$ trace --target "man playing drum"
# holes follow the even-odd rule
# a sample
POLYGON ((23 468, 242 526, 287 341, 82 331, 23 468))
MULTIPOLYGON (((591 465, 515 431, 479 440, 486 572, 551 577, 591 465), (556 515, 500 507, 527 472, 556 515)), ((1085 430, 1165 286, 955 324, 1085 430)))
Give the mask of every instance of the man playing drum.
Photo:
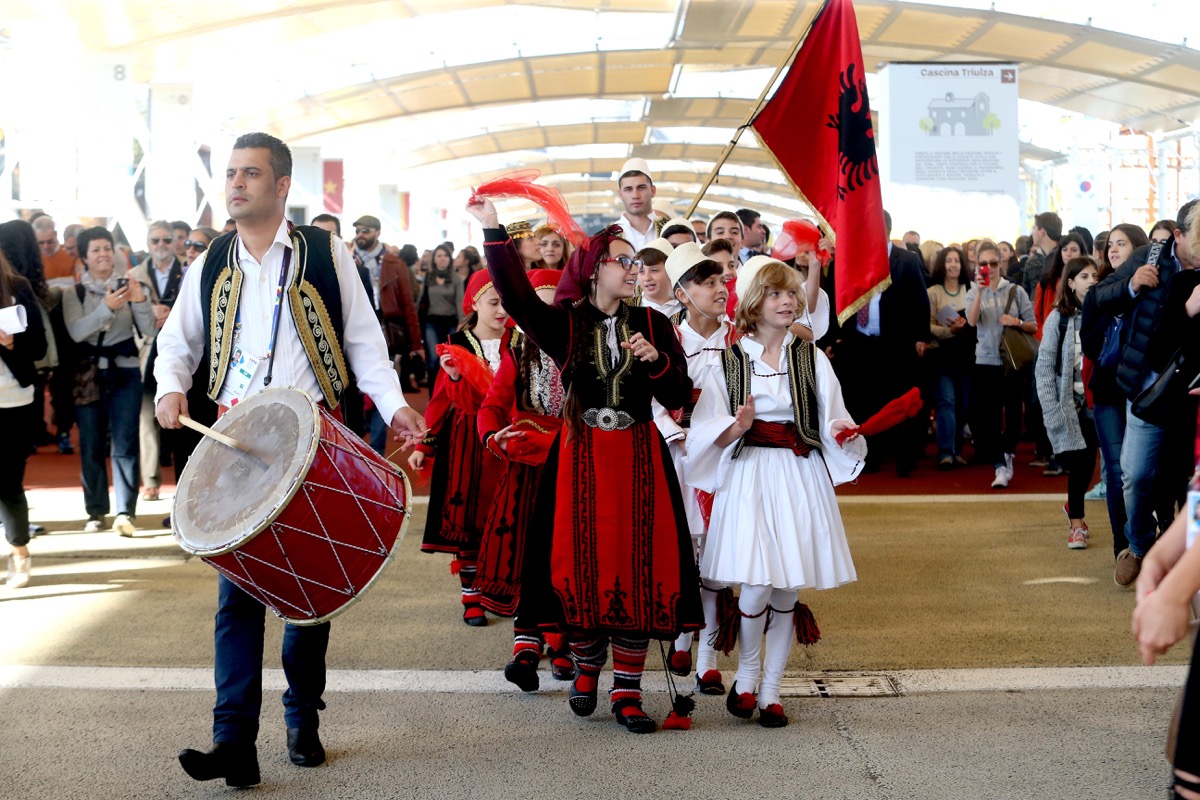
MULTIPOLYGON (((237 228, 215 239, 185 275, 173 312, 158 337, 156 410, 160 426, 174 430, 188 411, 185 395, 194 379, 206 382, 209 396, 226 409, 271 384, 299 388, 335 411, 352 369, 360 389, 371 398, 407 448, 426 434, 422 416, 407 406, 371 305, 348 250, 320 228, 290 226, 285 220, 286 199, 291 185, 292 158, 288 146, 268 134, 249 133, 236 140, 226 173, 226 207, 237 228)), ((260 782, 255 742, 259 725, 265 607, 222 575, 218 578, 219 604, 215 622, 215 704, 212 748, 206 752, 188 749, 178 755, 185 772, 198 781, 224 778, 229 786, 250 786, 260 782)), ((323 709, 329 622, 309 626, 285 625, 281 658, 289 686, 283 698, 290 761, 300 766, 316 767, 326 760, 318 733, 318 711, 323 709)))

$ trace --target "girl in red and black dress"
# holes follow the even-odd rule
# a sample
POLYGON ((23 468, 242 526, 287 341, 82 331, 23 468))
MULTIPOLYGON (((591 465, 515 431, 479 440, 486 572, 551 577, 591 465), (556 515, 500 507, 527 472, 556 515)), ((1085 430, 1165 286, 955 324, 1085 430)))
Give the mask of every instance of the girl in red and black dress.
POLYGON ((487 199, 473 198, 467 208, 484 226, 486 262, 501 298, 525 333, 559 365, 566 390, 562 429, 548 457, 537 503, 537 517, 548 524, 532 526, 522 594, 545 624, 556 624, 569 634, 578 672, 570 694, 571 709, 583 717, 595 711, 598 679, 611 640, 614 661, 613 714, 630 732, 649 733, 658 726, 642 709, 640 685, 649 639, 672 640, 681 632, 703 627, 697 576, 681 494, 665 443, 652 421, 651 399, 672 410, 682 407, 692 394, 684 357, 669 320, 654 310, 629 306, 623 301, 633 296, 637 278, 633 247, 620 237, 620 228, 605 229, 572 255, 559 285, 554 306, 538 300, 515 248, 498 222, 494 206, 487 199))
POLYGON ((430 435, 411 454, 408 466, 420 471, 427 457, 434 457, 427 521, 422 551, 455 553, 450 572, 459 574, 465 623, 477 628, 488 624, 475 583, 480 539, 501 470, 498 460, 485 452, 476 430, 476 416, 486 393, 475 381, 464 379, 464 373, 493 375, 498 368, 502 351, 509 348, 516 332, 506 327, 507 316, 485 271, 473 274, 463 298, 464 313, 469 315, 462 329, 450 335, 448 343, 463 348, 469 355, 446 353, 440 357, 441 366, 425 416, 430 435))
MULTIPOLYGON (((529 526, 549 449, 561 426, 561 415, 565 396, 558 365, 528 337, 524 336, 502 355, 501 366, 477 417, 479 433, 489 451, 502 462, 504 473, 499 482, 480 546, 479 569, 475 586, 487 611, 504 616, 514 616, 513 658, 505 668, 505 677, 524 691, 535 691, 539 685, 537 669, 544 640, 548 647, 552 674, 558 680, 572 680, 575 671, 565 636, 559 632, 544 632, 529 620, 537 616, 522 606, 521 583, 529 526)), ((553 268, 530 271, 529 280, 542 302, 552 303, 561 272, 553 268)))

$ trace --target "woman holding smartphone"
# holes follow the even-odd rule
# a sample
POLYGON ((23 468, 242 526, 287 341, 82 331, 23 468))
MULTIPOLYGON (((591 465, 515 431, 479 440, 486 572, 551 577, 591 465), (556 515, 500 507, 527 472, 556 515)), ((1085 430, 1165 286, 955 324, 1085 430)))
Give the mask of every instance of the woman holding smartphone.
POLYGON ((1033 306, 1023 287, 1008 281, 1003 275, 999 249, 993 242, 983 241, 977 248, 977 280, 967 293, 967 322, 977 333, 973 378, 974 418, 971 426, 978 458, 991 460, 995 471, 992 489, 1007 488, 1013 477, 1013 458, 1022 425, 1023 371, 1006 371, 1000 350, 1004 327, 1017 327, 1032 335, 1037 329, 1033 306))
POLYGON ((100 226, 80 232, 76 242, 86 270, 82 281, 63 295, 64 320, 71 338, 79 344, 80 363, 76 370, 75 400, 79 424, 82 462, 81 478, 88 518, 85 532, 100 532, 110 510, 105 450, 111 430, 111 452, 117 511, 112 529, 124 537, 134 535, 138 486, 139 424, 142 387, 135 334, 150 336, 154 331, 154 315, 146 290, 137 280, 130 281, 127 273, 114 274, 115 252, 112 234, 100 226))

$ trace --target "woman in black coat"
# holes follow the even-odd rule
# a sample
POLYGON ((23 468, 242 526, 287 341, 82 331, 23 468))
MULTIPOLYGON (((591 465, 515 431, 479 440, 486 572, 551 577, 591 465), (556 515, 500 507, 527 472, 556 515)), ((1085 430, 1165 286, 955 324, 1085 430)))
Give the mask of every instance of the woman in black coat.
POLYGON ((9 546, 7 587, 11 589, 23 588, 29 583, 31 563, 28 547, 29 535, 28 505, 23 484, 26 462, 33 446, 34 416, 34 384, 37 372, 33 363, 44 356, 47 344, 38 302, 28 281, 16 274, 0 250, 0 310, 5 321, 0 324, 0 517, 9 546), (26 327, 23 331, 14 331, 13 321, 17 315, 7 310, 15 306, 23 307, 26 327))

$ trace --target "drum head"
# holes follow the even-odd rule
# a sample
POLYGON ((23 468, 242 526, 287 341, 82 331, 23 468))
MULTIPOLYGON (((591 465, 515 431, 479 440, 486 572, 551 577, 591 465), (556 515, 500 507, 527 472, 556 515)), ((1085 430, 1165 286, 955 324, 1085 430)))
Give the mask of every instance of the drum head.
POLYGON ((238 441, 249 449, 250 456, 205 436, 193 453, 179 481, 172 516, 172 530, 181 548, 197 555, 215 555, 233 550, 269 525, 294 496, 312 462, 319 440, 320 417, 316 404, 309 395, 295 388, 266 389, 231 408, 212 428, 238 441))

